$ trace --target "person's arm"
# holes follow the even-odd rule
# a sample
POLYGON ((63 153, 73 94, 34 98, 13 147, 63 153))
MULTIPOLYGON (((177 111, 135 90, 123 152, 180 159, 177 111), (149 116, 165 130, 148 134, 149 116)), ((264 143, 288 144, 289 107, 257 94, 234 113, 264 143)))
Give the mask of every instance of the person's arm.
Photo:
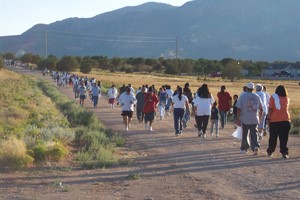
POLYGON ((190 112, 189 105, 189 101, 187 100, 185 103, 186 110, 189 114, 190 112))

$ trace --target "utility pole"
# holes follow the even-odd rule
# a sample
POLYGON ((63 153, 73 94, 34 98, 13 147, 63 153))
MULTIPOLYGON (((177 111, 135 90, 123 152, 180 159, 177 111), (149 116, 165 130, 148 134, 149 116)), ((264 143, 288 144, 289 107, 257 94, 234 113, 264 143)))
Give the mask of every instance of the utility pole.
POLYGON ((48 36, 47 31, 46 29, 45 40, 45 52, 46 60, 48 56, 48 51, 47 53, 48 49, 47 51, 48 47, 48 36))
POLYGON ((178 38, 176 36, 176 61, 178 58, 178 38))

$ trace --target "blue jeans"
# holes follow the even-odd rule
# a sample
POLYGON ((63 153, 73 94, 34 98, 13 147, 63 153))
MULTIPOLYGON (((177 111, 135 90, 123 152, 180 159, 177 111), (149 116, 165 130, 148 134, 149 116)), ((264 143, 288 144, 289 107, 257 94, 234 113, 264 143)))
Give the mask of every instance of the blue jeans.
POLYGON ((218 134, 219 134, 219 120, 217 119, 211 119, 211 126, 210 133, 212 134, 215 126, 215 133, 218 134))
POLYGON ((227 115, 228 111, 224 111, 220 110, 220 114, 221 128, 223 129, 225 126, 227 122, 227 115))
POLYGON ((258 141, 258 137, 257 132, 258 134, 258 128, 257 130, 258 125, 256 124, 242 124, 243 135, 242 138, 241 146, 241 150, 243 150, 247 151, 250 147, 250 146, 251 143, 251 149, 253 150, 260 147, 258 141), (248 140, 248 131, 250 131, 250 145, 249 143, 248 140))
POLYGON ((184 114, 184 109, 178 108, 174 108, 174 121, 175 133, 177 134, 181 133, 182 127, 182 121, 184 114))
POLYGON ((96 107, 98 103, 98 96, 92 96, 92 99, 94 107, 96 107))

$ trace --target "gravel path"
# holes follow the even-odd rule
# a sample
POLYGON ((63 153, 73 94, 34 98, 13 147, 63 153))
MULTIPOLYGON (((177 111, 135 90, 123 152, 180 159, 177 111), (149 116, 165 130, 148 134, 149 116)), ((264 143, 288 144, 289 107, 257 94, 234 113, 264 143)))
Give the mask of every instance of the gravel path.
MULTIPOLYGON (((193 127, 194 119, 190 121, 189 126, 180 137, 175 137, 175 132, 173 126, 173 116, 167 116, 162 120, 157 119, 153 126, 154 132, 144 130, 144 124, 139 124, 134 114, 132 126, 129 131, 125 132, 121 117, 121 110, 118 106, 113 111, 103 96, 100 101, 100 106, 95 109, 87 100, 85 107, 90 110, 94 111, 105 126, 121 133, 126 139, 126 144, 120 153, 125 156, 134 158, 132 163, 125 165, 117 165, 106 169, 88 170, 81 170, 75 167, 55 167, 43 170, 34 171, 30 170, 12 173, 0 173, 0 199, 100 199, 141 200, 212 199, 300 199, 300 136, 290 136, 288 144, 290 151, 290 159, 282 159, 277 147, 274 158, 269 158, 266 153, 267 143, 267 136, 261 143, 261 150, 258 157, 251 154, 239 154, 240 141, 232 138, 233 124, 229 123, 226 128, 220 131, 220 138, 208 135, 207 139, 197 137, 197 130, 193 127), (129 180, 128 175, 137 175, 137 180, 129 180)), ((59 88, 61 92, 73 99, 72 89, 59 88)))

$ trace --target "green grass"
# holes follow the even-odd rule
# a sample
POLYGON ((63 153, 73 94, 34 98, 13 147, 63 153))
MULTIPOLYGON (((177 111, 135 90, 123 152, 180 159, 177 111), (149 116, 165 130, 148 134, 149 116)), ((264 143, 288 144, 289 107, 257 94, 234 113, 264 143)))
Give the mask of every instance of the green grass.
POLYGON ((70 145, 77 145, 78 152, 73 153, 76 159, 80 162, 83 167, 95 168, 108 166, 118 162, 118 157, 114 154, 116 146, 121 146, 125 143, 123 139, 110 130, 106 130, 98 120, 93 112, 88 111, 69 99, 58 91, 54 86, 42 80, 38 80, 8 71, 2 70, 0 73, 0 94, 0 157, 1 167, 6 168, 19 169, 36 163, 40 165, 46 161, 58 162, 64 159, 69 153, 70 145))

